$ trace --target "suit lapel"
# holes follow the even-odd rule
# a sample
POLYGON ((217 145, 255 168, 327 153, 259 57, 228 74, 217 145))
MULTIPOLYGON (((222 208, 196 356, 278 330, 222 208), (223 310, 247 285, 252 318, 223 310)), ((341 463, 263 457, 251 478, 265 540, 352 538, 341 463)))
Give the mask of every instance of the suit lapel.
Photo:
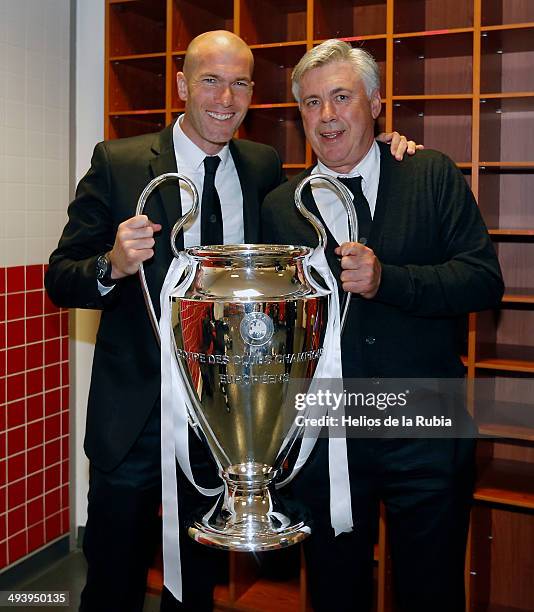
MULTIPOLYGON (((156 313, 158 317, 160 312, 159 295, 162 284, 172 258, 172 254, 170 246, 170 231, 181 214, 181 201, 178 181, 168 181, 158 187, 149 198, 145 209, 151 220, 162 224, 162 231, 155 235, 154 257, 147 261, 144 266, 149 290, 156 313)), ((172 136, 172 124, 160 132, 154 135, 149 162, 150 173, 153 178, 169 172, 177 173, 177 169, 172 136)), ((183 248, 183 239, 180 235, 178 242, 178 248, 183 248)))
MULTIPOLYGON (((317 206, 314 198, 312 194, 311 185, 307 184, 302 193, 303 202, 307 209, 316 216, 325 228, 327 237, 327 243, 325 252, 328 263, 335 277, 338 279, 341 273, 340 259, 335 255, 334 250, 339 245, 325 222, 317 206)), ((316 238, 314 244, 318 243, 316 238)), ((307 173, 310 174, 311 171, 307 173)))
POLYGON ((377 245, 377 238, 381 236, 383 224, 385 219, 388 200, 388 196, 390 184, 390 176, 394 160, 389 151, 389 146, 378 143, 380 150, 380 173, 377 197, 369 239, 369 247, 372 248, 377 245))
MULTIPOLYGON (((172 132, 174 123, 157 134, 152 146, 152 151, 155 155, 150 161, 150 166, 152 174, 154 178, 163 174, 171 172, 178 173, 174 151, 172 132)), ((168 225, 171 230, 182 213, 179 181, 170 181, 160 186, 156 191, 158 197, 159 197, 163 207, 168 225)), ((183 238, 181 234, 178 239, 178 248, 183 248, 183 238)))
POLYGON ((243 204, 244 239, 246 243, 257 243, 260 239, 260 204, 257 191, 255 187, 258 183, 257 177, 254 177, 252 166, 236 145, 232 139, 229 144, 229 148, 234 162, 242 190, 243 204))

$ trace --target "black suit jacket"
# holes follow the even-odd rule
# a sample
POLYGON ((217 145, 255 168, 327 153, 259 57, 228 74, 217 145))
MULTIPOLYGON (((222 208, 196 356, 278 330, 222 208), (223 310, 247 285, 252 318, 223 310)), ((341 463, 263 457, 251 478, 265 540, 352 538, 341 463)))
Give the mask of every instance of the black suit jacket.
MULTIPOLYGON (((108 295, 101 297, 97 284, 95 266, 98 255, 112 249, 118 225, 135 214, 135 208, 141 192, 151 179, 166 172, 177 172, 172 136, 172 125, 158 133, 100 143, 95 148, 90 169, 77 188, 76 197, 67 210, 69 219, 56 250, 52 253, 45 281, 47 290, 54 303, 61 307, 98 308, 103 310, 97 336, 88 405, 85 450, 93 464, 103 470, 109 470, 118 465, 136 440, 160 394, 160 354, 145 307, 138 275, 122 279, 108 295)), ((266 194, 282 182, 284 178, 279 156, 272 147, 236 139, 229 144, 241 185, 244 205, 244 232, 246 242, 259 242, 260 205, 266 194)), ((156 238, 155 255, 145 266, 147 281, 156 311, 159 316, 159 292, 172 257, 170 246, 170 231, 181 214, 180 190, 177 183, 167 182, 149 198, 145 210, 150 219, 162 225, 162 230, 156 238)))
MULTIPOLYGON (((461 173, 450 159, 437 151, 425 150, 398 163, 389 153, 387 146, 380 144, 381 156, 380 179, 374 218, 368 244, 382 264, 382 277, 377 295, 371 300, 353 296, 342 344, 343 373, 345 377, 386 378, 405 378, 462 377, 464 372, 460 357, 458 326, 460 318, 468 312, 492 308, 499 303, 504 288, 496 254, 471 192, 461 173)), ((315 231, 296 209, 293 200, 297 184, 311 172, 311 167, 268 195, 262 208, 263 241, 283 244, 288 243, 314 246, 318 243, 315 231)), ((329 231, 327 257, 337 279, 342 269, 333 251, 337 244, 329 231)), ((312 212, 320 216, 309 188, 303 191, 303 201, 312 212)))

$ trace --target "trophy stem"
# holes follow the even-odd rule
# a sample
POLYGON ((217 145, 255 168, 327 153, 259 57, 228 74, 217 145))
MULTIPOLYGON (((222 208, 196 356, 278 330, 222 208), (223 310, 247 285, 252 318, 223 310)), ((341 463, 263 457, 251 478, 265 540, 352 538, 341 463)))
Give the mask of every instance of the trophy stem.
POLYGON ((200 543, 222 549, 244 551, 264 551, 288 547, 306 538, 311 531, 300 511, 290 508, 276 496, 273 483, 276 473, 270 466, 249 462, 229 467, 222 473, 225 489, 215 505, 200 521, 196 521, 189 529, 189 535, 200 543))

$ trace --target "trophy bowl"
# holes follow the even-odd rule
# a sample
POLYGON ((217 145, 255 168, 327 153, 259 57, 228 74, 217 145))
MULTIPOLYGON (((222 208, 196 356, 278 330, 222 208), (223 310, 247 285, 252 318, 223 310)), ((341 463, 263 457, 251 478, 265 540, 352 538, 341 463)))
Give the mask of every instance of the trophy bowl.
POLYGON ((171 315, 175 355, 193 407, 192 419, 198 426, 215 459, 224 484, 224 491, 209 512, 195 520, 189 529, 190 536, 200 543, 224 549, 248 551, 262 551, 289 546, 303 540, 311 531, 300 509, 289 508, 275 493, 273 485, 293 444, 302 430, 295 426, 295 393, 307 391, 321 353, 327 315, 327 297, 310 283, 305 272, 306 258, 312 250, 307 247, 256 244, 197 247, 185 250, 195 267, 190 284, 185 292, 171 294, 171 315))

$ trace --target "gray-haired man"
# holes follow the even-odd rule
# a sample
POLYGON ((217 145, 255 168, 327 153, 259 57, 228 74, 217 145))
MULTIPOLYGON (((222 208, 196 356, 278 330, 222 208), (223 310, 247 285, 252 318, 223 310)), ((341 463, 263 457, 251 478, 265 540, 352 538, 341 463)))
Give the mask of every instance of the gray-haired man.
MULTIPOLYGON (((304 204, 326 224, 328 237, 327 259, 343 290, 354 293, 342 342, 343 378, 435 378, 462 377, 465 373, 458 353, 457 320, 470 311, 494 307, 502 297, 503 285, 496 255, 469 188, 453 162, 439 152, 426 150, 398 164, 373 136, 375 123, 381 109, 378 68, 370 54, 337 40, 327 41, 307 52, 293 71, 293 91, 299 104, 306 135, 319 162, 269 194, 262 207, 263 239, 268 242, 316 245, 317 239, 311 226, 288 204, 300 180, 314 171, 341 177, 353 192, 359 223, 359 242, 348 242, 346 214, 336 196, 317 181, 303 193, 304 204)), ((371 610, 373 555, 379 499, 385 502, 390 536, 395 592, 399 607, 406 612, 459 612, 464 610, 463 568, 474 470, 473 439, 366 439, 347 439, 354 531, 334 537, 329 518, 328 441, 320 438, 309 461, 294 482, 295 494, 312 509, 315 529, 305 546, 313 606, 316 611, 371 610)))

